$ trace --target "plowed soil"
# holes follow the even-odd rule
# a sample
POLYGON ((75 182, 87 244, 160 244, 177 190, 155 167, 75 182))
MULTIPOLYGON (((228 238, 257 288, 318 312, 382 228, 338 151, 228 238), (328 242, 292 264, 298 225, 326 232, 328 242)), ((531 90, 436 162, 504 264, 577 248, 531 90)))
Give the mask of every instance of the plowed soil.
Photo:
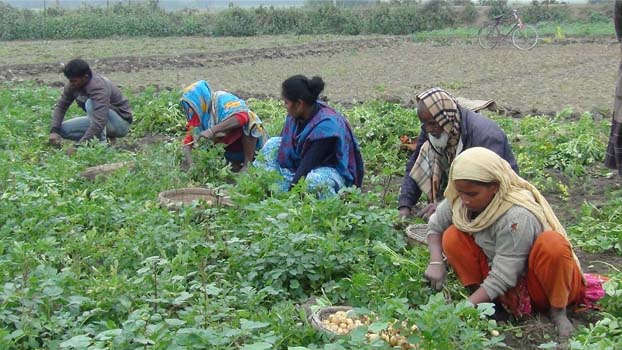
MULTIPOLYGON (((432 86, 442 86, 457 95, 473 99, 493 99, 507 109, 525 114, 532 113, 553 113, 568 107, 579 113, 590 111, 606 115, 612 106, 617 67, 620 57, 619 47, 607 44, 607 40, 573 40, 560 44, 540 44, 530 51, 520 51, 507 44, 491 50, 482 49, 474 43, 457 42, 448 44, 426 43, 415 43, 408 37, 383 37, 343 38, 299 44, 292 44, 290 39, 284 45, 244 48, 228 43, 202 51, 183 48, 176 51, 163 48, 161 54, 115 56, 87 58, 95 69, 123 86, 138 89, 151 85, 166 88, 178 89, 198 79, 206 79, 217 89, 233 91, 249 96, 272 97, 278 98, 280 83, 292 74, 321 75, 327 83, 325 95, 330 100, 349 104, 371 99, 385 99, 408 103, 417 92, 432 86)), ((59 85, 64 81, 59 62, 72 58, 53 56, 59 60, 42 63, 0 65, 0 80, 35 80, 41 83, 59 85)))

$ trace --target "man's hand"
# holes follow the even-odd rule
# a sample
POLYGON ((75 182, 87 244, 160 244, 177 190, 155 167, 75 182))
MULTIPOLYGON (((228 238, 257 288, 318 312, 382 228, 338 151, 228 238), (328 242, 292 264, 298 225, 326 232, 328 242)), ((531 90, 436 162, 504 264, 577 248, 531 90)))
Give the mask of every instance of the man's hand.
POLYGON ((407 218, 411 216, 411 209, 408 207, 400 207, 399 210, 399 214, 401 218, 407 218))
POLYGON ((431 203, 429 204, 420 211, 417 215, 418 216, 428 221, 431 216, 436 210, 438 204, 436 201, 435 203, 431 203))
POLYGON ((62 137, 57 133, 50 133, 48 140, 49 144, 55 147, 60 147, 62 143, 62 137))
POLYGON ((428 266, 425 272, 425 278, 429 280, 431 284, 431 287, 437 290, 441 290, 444 283, 445 278, 447 274, 446 267, 444 262, 437 263, 432 261, 428 266))
POLYGON ((68 148, 66 152, 68 156, 72 156, 77 152, 77 148, 74 146, 72 146, 68 148))

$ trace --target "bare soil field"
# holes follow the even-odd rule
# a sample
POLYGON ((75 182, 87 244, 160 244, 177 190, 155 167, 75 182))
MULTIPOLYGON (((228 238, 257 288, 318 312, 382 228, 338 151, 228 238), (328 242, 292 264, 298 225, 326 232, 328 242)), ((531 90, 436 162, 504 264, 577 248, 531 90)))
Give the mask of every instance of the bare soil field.
POLYGON ((301 37, 286 37, 232 38, 193 38, 161 39, 161 43, 149 38, 142 43, 134 39, 114 40, 2 43, 13 46, 15 54, 0 49, 0 80, 34 80, 41 83, 58 85, 65 80, 60 71, 60 63, 76 56, 86 57, 95 69, 127 88, 138 89, 153 85, 163 88, 178 89, 198 79, 207 79, 215 88, 238 92, 244 96, 278 97, 280 83, 292 74, 321 75, 327 82, 325 94, 329 100, 349 104, 372 99, 385 99, 408 103, 417 92, 432 86, 441 86, 459 96, 475 99, 493 99, 507 109, 525 114, 534 113, 550 113, 571 107, 576 112, 590 111, 607 115, 612 105, 617 68, 620 57, 619 48, 608 44, 609 40, 575 40, 554 44, 540 44, 530 51, 520 51, 507 44, 489 51, 482 49, 474 42, 433 43, 415 43, 408 37, 385 36, 381 37, 301 37))

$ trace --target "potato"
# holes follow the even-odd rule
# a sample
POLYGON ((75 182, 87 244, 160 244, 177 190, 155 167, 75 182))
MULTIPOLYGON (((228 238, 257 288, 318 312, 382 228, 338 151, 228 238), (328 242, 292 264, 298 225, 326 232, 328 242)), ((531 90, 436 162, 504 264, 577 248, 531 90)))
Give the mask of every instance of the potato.
POLYGON ((397 336, 390 336, 389 341, 389 343, 392 347, 397 345, 398 344, 398 340, 399 340, 397 336))

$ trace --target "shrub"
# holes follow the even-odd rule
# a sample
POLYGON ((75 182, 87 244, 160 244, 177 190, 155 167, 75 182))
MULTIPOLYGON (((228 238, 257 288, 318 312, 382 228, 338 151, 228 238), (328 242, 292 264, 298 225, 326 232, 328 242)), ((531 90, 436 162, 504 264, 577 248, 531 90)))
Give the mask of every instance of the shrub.
POLYGON ((257 25, 255 17, 252 12, 244 10, 240 8, 234 7, 220 12, 216 18, 215 24, 214 34, 220 36, 253 36, 257 34, 257 25))
POLYGON ((479 14, 476 7, 472 2, 468 1, 464 6, 460 17, 462 22, 468 24, 475 23, 478 18, 479 14))
POLYGON ((505 15, 510 12, 511 8, 507 5, 507 0, 480 0, 480 4, 483 6, 489 6, 490 8, 488 12, 488 17, 493 18, 500 15, 505 15))
POLYGON ((534 1, 529 5, 522 8, 520 12, 523 20, 527 22, 535 23, 545 21, 563 22, 568 21, 571 17, 569 5, 550 5, 547 3, 534 1))
POLYGON ((264 7, 260 7, 254 10, 258 29, 258 34, 266 35, 287 34, 292 34, 296 32, 294 28, 296 28, 300 17, 300 12, 293 9, 287 9, 279 10, 272 7, 268 8, 264 7))
POLYGON ((441 29, 449 26, 450 27, 455 25, 456 17, 455 12, 447 1, 442 0, 426 2, 421 10, 420 18, 425 20, 420 21, 421 25, 418 29, 423 30, 428 30, 441 29))
POLYGON ((415 6, 406 6, 397 8, 388 6, 380 6, 368 12, 367 23, 366 28, 368 33, 387 34, 407 34, 415 32, 418 28, 419 19, 418 15, 418 8, 415 6))
POLYGON ((604 13, 596 11, 591 11, 587 17, 587 20, 591 23, 607 22, 611 19, 604 14, 604 13))

